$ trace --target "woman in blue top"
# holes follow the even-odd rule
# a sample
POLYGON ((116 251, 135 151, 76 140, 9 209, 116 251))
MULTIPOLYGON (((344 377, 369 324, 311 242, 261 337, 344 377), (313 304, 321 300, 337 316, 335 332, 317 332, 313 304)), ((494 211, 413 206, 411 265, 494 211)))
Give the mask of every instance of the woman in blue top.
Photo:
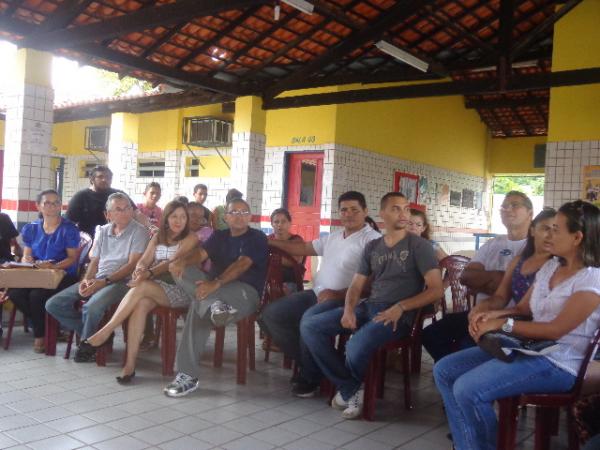
POLYGON ((9 289, 6 294, 0 296, 0 303, 10 299, 17 308, 31 319, 34 332, 34 351, 38 353, 44 353, 45 317, 45 303, 53 295, 71 285, 77 281, 77 255, 80 238, 79 230, 73 223, 66 219, 61 217, 61 200, 56 190, 46 190, 38 194, 36 204, 42 218, 24 226, 21 233, 24 245, 22 262, 35 263, 38 268, 65 269, 66 274, 56 289, 27 288, 9 289))

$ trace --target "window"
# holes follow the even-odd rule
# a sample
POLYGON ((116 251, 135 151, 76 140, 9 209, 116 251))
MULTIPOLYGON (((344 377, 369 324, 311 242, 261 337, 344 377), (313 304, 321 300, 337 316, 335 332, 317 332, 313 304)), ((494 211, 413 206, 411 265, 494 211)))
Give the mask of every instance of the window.
POLYGON ((150 177, 154 178, 159 177, 164 177, 165 171, 165 160, 138 160, 137 177, 150 177))
POLYGON ((188 177, 198 177, 201 166, 201 163, 199 158, 188 157, 187 159, 186 157, 186 165, 185 176, 188 177))
POLYGON ((301 182, 300 191, 299 206, 313 206, 314 202, 317 166, 317 160, 307 160, 309 159, 301 161, 301 182))
POLYGON ((80 165, 79 176, 81 178, 89 178, 92 170, 98 165, 100 165, 105 164, 101 161, 81 161, 80 165))
POLYGON ((85 132, 85 141, 84 145, 86 150, 108 152, 109 136, 110 127, 86 127, 85 132))

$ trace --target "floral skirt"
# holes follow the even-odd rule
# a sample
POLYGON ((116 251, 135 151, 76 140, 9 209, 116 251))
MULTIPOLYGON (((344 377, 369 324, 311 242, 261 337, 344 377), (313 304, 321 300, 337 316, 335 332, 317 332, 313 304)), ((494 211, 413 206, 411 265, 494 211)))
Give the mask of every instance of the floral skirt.
POLYGON ((178 285, 171 284, 161 280, 153 280, 164 290, 167 297, 169 299, 170 307, 175 308, 179 308, 188 307, 191 302, 191 300, 184 290, 177 286, 178 285))

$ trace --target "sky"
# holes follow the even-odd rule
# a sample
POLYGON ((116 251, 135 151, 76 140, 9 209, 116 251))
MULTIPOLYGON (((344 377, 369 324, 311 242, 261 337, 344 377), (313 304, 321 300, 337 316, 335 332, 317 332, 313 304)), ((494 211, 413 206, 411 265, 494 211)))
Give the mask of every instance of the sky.
MULTIPOLYGON (((67 101, 79 101, 112 96, 114 86, 107 83, 106 79, 101 77, 98 69, 88 66, 80 66, 77 62, 61 57, 53 57, 52 82, 55 92, 55 104, 59 104, 67 101)), ((17 47, 13 44, 5 41, 0 41, 0 61, 2 66, 7 67, 17 51, 17 47)), ((7 70, 0 70, 0 96, 4 93, 8 84, 8 80, 10 75, 7 70)))

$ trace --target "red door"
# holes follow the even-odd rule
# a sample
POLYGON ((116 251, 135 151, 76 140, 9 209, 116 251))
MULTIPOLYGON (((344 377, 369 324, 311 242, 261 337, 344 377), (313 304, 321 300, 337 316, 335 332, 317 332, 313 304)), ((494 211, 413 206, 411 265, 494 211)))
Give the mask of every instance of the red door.
MULTIPOLYGON (((323 161, 324 154, 320 153, 293 153, 289 155, 287 180, 288 184, 287 207, 293 218, 291 232, 300 235, 306 241, 311 241, 318 238, 320 233, 320 219, 323 161)), ((310 258, 307 258, 305 279, 309 280, 311 276, 310 258)))

